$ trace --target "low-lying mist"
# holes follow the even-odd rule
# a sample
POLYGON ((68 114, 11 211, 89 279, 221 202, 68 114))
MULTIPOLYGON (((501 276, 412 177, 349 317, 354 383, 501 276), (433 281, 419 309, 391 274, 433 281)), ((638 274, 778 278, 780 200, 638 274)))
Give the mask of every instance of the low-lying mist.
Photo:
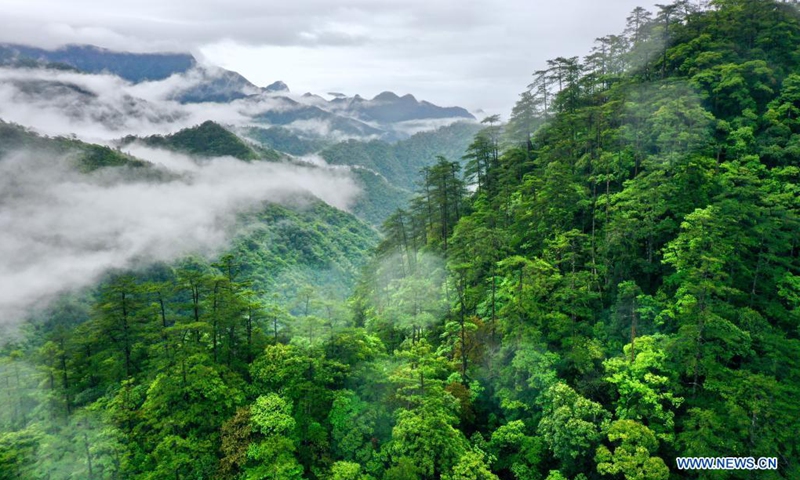
POLYGON ((102 169, 89 174, 79 173, 72 168, 73 160, 68 156, 58 158, 35 151, 20 151, 0 159, 0 325, 17 323, 34 308, 42 307, 60 293, 89 286, 110 269, 128 268, 156 261, 170 261, 191 253, 211 254, 225 247, 235 233, 238 214, 255 210, 265 202, 298 203, 312 195, 337 208, 346 209, 360 192, 346 170, 306 167, 288 164, 263 162, 247 163, 228 157, 206 159, 201 162, 180 154, 134 145, 128 151, 175 174, 172 180, 159 182, 132 180, 124 168, 102 169))

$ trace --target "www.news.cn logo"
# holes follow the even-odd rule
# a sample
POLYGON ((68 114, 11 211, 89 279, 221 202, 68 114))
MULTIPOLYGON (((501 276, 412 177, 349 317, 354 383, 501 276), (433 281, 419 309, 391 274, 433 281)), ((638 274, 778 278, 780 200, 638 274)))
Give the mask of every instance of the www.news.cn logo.
POLYGON ((678 457, 676 460, 678 470, 777 470, 778 466, 778 462, 777 457, 762 457, 758 458, 750 457, 678 457))

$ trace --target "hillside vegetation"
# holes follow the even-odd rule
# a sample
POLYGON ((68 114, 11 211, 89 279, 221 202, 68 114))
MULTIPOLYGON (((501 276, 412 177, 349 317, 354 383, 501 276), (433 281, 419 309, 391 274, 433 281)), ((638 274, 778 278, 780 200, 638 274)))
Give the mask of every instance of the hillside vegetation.
POLYGON ((170 149, 188 154, 206 157, 219 156, 230 156, 245 161, 258 160, 277 160, 282 157, 279 153, 269 149, 250 145, 233 133, 213 121, 207 121, 199 125, 181 130, 173 134, 164 136, 160 135, 153 135, 142 138, 127 136, 121 140, 124 145, 137 141, 151 147, 170 149))
POLYGON ((350 140, 333 145, 319 153, 329 163, 335 165, 356 165, 365 167, 381 174, 396 186, 410 190, 414 188, 418 172, 423 168, 435 162, 435 157, 439 155, 458 160, 465 154, 466 149, 479 127, 471 123, 459 122, 436 130, 417 133, 409 138, 392 143, 376 140, 367 142, 355 140, 350 140))
POLYGON ((471 132, 461 155, 435 151, 420 165, 403 165, 400 144, 344 142, 322 153, 330 163, 360 164, 417 193, 383 223, 383 237, 368 260, 365 253, 378 239, 346 213, 312 202, 299 212, 277 206, 244 221, 252 226, 227 253, 212 261, 191 259, 141 272, 111 274, 85 301, 65 299, 27 328, 23 339, 0 349, 0 478, 443 480, 556 480, 708 478, 800 479, 800 244, 800 16, 794 4, 772 0, 712 0, 704 9, 682 0, 652 11, 634 9, 623 33, 601 37, 586 58, 555 58, 534 75, 505 125, 489 117, 480 132, 471 132), (687 456, 777 458, 778 470, 680 471, 674 459, 687 456), (339 300, 352 280, 356 286, 347 301, 339 300))
POLYGON ((86 143, 73 138, 59 137, 52 138, 40 135, 19 125, 5 122, 0 119, 0 157, 19 151, 33 151, 55 156, 73 156, 76 168, 88 173, 101 167, 117 167, 124 166, 137 168, 154 166, 147 162, 106 146, 86 143))

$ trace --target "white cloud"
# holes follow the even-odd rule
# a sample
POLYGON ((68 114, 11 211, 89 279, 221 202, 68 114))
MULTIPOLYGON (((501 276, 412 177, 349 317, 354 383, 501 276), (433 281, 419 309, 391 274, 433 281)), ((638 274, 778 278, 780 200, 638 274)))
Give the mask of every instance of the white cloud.
POLYGON ((627 14, 638 5, 651 9, 656 2, 632 0, 536 2, 525 0, 494 1, 366 0, 263 2, 254 0, 206 1, 117 0, 111 4, 94 0, 6 0, 0 27, 0 41, 26 42, 50 47, 66 43, 91 43, 106 47, 127 50, 175 50, 199 52, 213 63, 239 72, 260 86, 282 78, 296 91, 324 92, 338 90, 370 97, 384 90, 411 92, 434 103, 507 114, 520 91, 530 82, 530 73, 544 66, 547 58, 588 54, 594 38, 622 31, 627 14))
POLYGON ((317 168, 266 162, 245 163, 231 158, 216 158, 200 164, 183 155, 133 145, 130 152, 181 175, 180 179, 159 183, 125 181, 101 170, 91 175, 78 174, 69 168, 69 158, 54 158, 34 152, 19 152, 0 160, 0 323, 14 322, 35 305, 40 306, 61 292, 91 285, 103 273, 111 269, 132 267, 140 262, 169 261, 191 253, 210 253, 225 246, 234 232, 237 214, 255 209, 264 202, 298 203, 306 193, 345 210, 360 192, 346 170, 317 168))

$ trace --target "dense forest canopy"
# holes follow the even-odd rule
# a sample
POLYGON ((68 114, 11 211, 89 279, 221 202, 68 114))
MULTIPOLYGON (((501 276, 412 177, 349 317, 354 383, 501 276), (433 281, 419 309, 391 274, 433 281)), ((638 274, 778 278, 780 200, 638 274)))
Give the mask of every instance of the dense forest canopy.
MULTIPOLYGON (((587 57, 555 58, 535 74, 505 124, 487 117, 462 158, 437 157, 420 171, 414 196, 383 223, 382 238, 367 262, 360 261, 376 239, 344 213, 320 204, 302 219, 278 207, 258 215, 267 233, 256 230, 215 261, 193 258, 140 271, 113 273, 88 295, 67 297, 22 327, 23 336, 0 349, 0 478, 285 479, 537 479, 800 478, 800 229, 800 15, 794 3, 769 0, 675 1, 650 12, 639 7, 628 16, 626 31, 599 38, 587 57), (778 470, 680 471, 674 459, 682 457, 777 457, 778 470), (328 255, 350 259, 337 262, 334 292, 310 274, 328 255), (296 279, 281 261, 303 266, 306 274, 296 279)), ((328 152, 346 152, 346 143, 328 152)))

